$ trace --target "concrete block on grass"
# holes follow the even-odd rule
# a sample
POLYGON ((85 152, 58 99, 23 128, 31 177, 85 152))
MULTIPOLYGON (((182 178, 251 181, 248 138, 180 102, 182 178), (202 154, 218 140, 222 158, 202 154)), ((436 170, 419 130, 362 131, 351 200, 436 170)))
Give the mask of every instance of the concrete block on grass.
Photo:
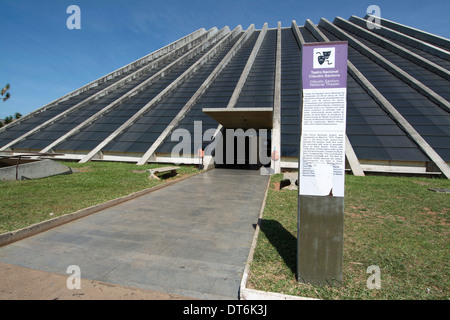
POLYGON ((0 181, 11 181, 18 180, 37 179, 44 178, 52 176, 65 174, 69 174, 73 173, 72 169, 69 167, 59 163, 52 160, 40 160, 21 164, 0 168, 0 181))

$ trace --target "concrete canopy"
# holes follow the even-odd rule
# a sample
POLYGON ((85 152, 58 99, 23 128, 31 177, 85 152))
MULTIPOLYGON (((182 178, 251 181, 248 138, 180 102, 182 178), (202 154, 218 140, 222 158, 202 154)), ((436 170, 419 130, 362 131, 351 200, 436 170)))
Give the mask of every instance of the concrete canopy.
POLYGON ((215 120, 225 128, 234 129, 242 128, 243 129, 271 129, 273 124, 272 122, 273 116, 273 108, 203 108, 203 112, 215 120))

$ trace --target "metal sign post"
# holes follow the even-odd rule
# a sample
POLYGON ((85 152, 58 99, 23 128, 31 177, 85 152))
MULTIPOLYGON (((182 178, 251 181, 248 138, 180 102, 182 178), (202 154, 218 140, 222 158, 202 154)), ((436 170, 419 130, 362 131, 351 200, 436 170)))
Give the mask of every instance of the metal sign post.
POLYGON ((347 64, 348 46, 347 42, 329 42, 325 43, 305 43, 302 48, 302 116, 299 167, 298 226, 297 247, 297 277, 300 282, 322 285, 340 285, 342 280, 343 232, 344 204, 345 170, 346 105, 347 87, 347 64))

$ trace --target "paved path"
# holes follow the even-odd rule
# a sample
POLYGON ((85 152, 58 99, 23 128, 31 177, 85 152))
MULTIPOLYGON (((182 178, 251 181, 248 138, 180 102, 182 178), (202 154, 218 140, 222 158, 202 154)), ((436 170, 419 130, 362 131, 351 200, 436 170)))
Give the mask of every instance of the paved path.
MULTIPOLYGON (((166 297, 184 297, 198 299, 237 299, 239 286, 250 249, 268 181, 268 176, 261 176, 258 171, 215 169, 119 205, 7 246, 0 249, 0 272, 0 299, 12 294, 11 283, 8 290, 2 290, 1 282, 5 283, 12 265, 70 277, 66 269, 73 264, 80 268, 82 278, 142 290, 166 293, 166 297)), ((65 288, 58 290, 62 297, 73 296, 76 291, 65 288)))

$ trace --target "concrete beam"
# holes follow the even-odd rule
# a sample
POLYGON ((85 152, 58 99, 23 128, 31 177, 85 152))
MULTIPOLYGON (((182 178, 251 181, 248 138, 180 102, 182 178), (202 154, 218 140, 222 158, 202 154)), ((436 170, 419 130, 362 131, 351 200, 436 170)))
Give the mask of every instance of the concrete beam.
POLYGON ((274 100, 273 108, 272 131, 272 148, 271 152, 275 153, 271 161, 271 168, 275 174, 281 173, 280 160, 281 162, 281 52, 282 48, 281 43, 281 22, 278 22, 277 35, 276 59, 275 70, 274 100), (276 157, 276 153, 278 153, 278 157, 276 157))
POLYGON ((316 25, 309 19, 307 19, 304 26, 314 37, 320 41, 326 42, 330 42, 330 41, 320 29, 318 29, 316 25))
POLYGON ((380 65, 403 81, 438 105, 443 109, 448 112, 450 111, 450 103, 445 99, 419 81, 397 66, 388 60, 347 33, 324 18, 321 18, 319 25, 340 38, 348 41, 350 45, 363 54, 380 65))
POLYGON ((379 172, 383 173, 404 174, 412 174, 419 175, 417 174, 426 175, 440 175, 440 172, 435 173, 431 172, 427 172, 426 167, 404 166, 400 165, 385 164, 387 165, 379 164, 368 164, 364 163, 362 166, 366 172, 379 172))
MULTIPOLYGON (((350 141, 347 135, 346 136, 345 154, 353 175, 358 176, 365 176, 364 172, 355 153, 350 141)), ((323 34, 310 20, 306 20, 305 27, 318 39, 325 42, 330 42, 330 39, 323 34)), ((348 65, 351 63, 348 61, 348 65)))
MULTIPOLYGON (((181 55, 185 52, 202 43, 206 40, 218 33, 216 28, 213 28, 206 33, 169 53, 164 55, 152 62, 145 65, 129 75, 105 88, 93 95, 83 100, 66 110, 56 115, 50 119, 30 130, 24 134, 2 147, 0 151, 6 150, 16 144, 39 131, 72 113, 76 111, 80 108, 110 93, 124 85, 158 66, 163 64, 174 57, 181 55)), ((85 121, 79 126, 67 133, 47 147, 40 151, 46 153, 54 146, 60 143, 76 132, 82 127, 92 122, 96 118, 111 108, 112 105, 116 105, 128 97, 133 90, 132 90, 117 99, 112 103, 85 121)), ((139 85, 135 87, 136 89, 139 85)))
POLYGON ((227 108, 233 108, 235 105, 238 99, 247 79, 260 48, 267 32, 268 27, 268 23, 265 23, 256 42, 252 51, 245 66, 240 78, 238 82, 227 106, 227 108))
MULTIPOLYGON (((79 162, 84 163, 89 161, 100 151, 114 139, 131 125, 153 106, 161 101, 165 98, 187 79, 202 66, 210 60, 216 53, 219 44, 217 44, 204 55, 181 75, 170 84, 154 98, 111 134, 90 152, 79 162)), ((199 46, 189 52, 180 58, 175 65, 178 65, 184 61, 186 61, 205 49, 211 43, 204 43, 204 45, 199 46)))
POLYGON ((393 52, 434 73, 450 81, 450 72, 446 69, 435 63, 385 38, 380 36, 376 33, 368 31, 370 27, 375 27, 375 24, 371 22, 352 15, 349 21, 337 16, 333 22, 337 26, 341 28, 354 33, 376 44, 393 52))
POLYGON ((202 28, 168 45, 145 56, 100 78, 89 83, 84 86, 69 93, 24 116, 17 120, 1 128, 0 129, 0 133, 28 119, 57 105, 62 102, 89 90, 124 73, 143 64, 144 64, 159 58, 186 44, 206 33, 206 29, 202 28))
POLYGON ((302 46, 305 42, 305 41, 303 37, 300 32, 299 28, 295 20, 293 20, 292 23, 291 28, 293 32, 297 42, 300 49, 300 51, 302 46))
POLYGON ((349 139, 347 135, 346 134, 345 143, 345 154, 351 170, 354 176, 365 176, 364 171, 356 155, 349 139))
MULTIPOLYGON (((372 17, 380 20, 381 26, 411 37, 415 39, 421 40, 433 45, 444 47, 450 50, 450 43, 449 39, 442 37, 414 28, 383 18, 377 17, 372 17)), ((366 15, 364 19, 367 19, 373 16, 369 15, 366 15)))
MULTIPOLYGON (((251 25, 225 56, 199 88, 186 104, 156 140, 137 163, 137 165, 143 165, 148 162, 151 157, 153 157, 157 149, 178 125, 179 123, 192 108, 227 65, 254 31, 254 25, 251 25)), ((218 45, 225 45, 228 43, 242 32, 242 27, 238 26, 229 36, 222 40, 222 42, 218 45)))

